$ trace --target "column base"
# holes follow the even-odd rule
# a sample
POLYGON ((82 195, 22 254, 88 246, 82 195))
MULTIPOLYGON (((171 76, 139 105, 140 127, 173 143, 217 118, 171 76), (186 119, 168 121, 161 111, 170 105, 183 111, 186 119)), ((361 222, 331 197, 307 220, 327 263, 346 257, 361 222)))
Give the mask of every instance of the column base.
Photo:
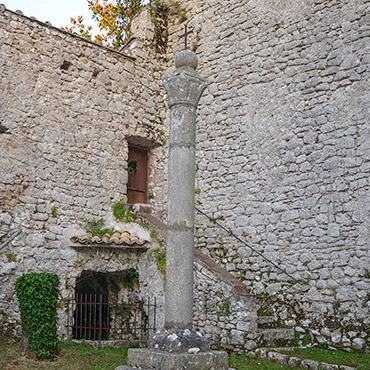
POLYGON ((182 329, 174 327, 170 329, 164 329, 157 331, 153 337, 149 341, 149 347, 156 350, 165 352, 174 353, 187 353, 210 352, 210 344, 209 339, 204 336, 199 332, 193 329, 182 329))

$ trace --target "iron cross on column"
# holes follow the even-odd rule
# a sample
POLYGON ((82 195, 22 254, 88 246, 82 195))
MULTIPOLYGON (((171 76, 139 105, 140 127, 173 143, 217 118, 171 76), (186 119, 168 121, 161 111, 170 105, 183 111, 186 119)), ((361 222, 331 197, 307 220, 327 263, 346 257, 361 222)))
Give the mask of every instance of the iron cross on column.
POLYGON ((178 37, 179 40, 184 37, 185 43, 185 50, 187 50, 187 36, 192 33, 194 32, 194 28, 192 28, 189 32, 188 30, 188 26, 189 22, 188 22, 183 26, 185 27, 185 31, 184 34, 178 37))

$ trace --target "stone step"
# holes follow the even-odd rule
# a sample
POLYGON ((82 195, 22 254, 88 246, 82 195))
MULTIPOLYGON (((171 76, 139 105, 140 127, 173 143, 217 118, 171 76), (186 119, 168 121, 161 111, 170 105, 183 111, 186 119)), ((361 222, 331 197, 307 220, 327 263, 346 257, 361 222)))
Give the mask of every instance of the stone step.
POLYGON ((295 337, 295 330, 293 329, 260 329, 259 332, 262 333, 262 340, 264 344, 264 345, 275 346, 285 346, 291 344, 295 337))
POLYGON ((262 325, 276 322, 277 320, 278 319, 274 316, 258 316, 257 319, 257 323, 258 325, 262 325))
POLYGON ((324 362, 321 362, 317 360, 303 359, 289 355, 289 353, 280 353, 280 351, 286 351, 289 347, 283 348, 270 348, 259 348, 254 351, 249 353, 250 356, 257 358, 267 359, 284 365, 292 366, 307 369, 343 370, 356 370, 355 368, 343 365, 332 364, 324 362))

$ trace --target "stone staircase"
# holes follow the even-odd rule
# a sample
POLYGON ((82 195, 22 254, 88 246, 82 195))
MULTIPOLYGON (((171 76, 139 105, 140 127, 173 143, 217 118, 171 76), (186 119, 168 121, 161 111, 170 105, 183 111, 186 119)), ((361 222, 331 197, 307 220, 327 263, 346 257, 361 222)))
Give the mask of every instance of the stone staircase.
MULTIPOLYGON (((261 301, 261 306, 255 301, 259 301, 244 283, 198 249, 194 249, 195 279, 195 303, 194 322, 197 328, 211 339, 220 348, 243 352, 249 351, 256 346, 260 347, 289 347, 295 342, 295 330, 291 328, 285 328, 280 319, 269 312, 268 308, 261 301), (259 307, 262 312, 257 312, 259 307), (263 316, 257 315, 263 312, 263 316)), ((165 236, 167 229, 166 225, 151 214, 150 208, 142 205, 137 210, 141 216, 165 236)))
POLYGON ((291 328, 282 328, 279 320, 275 316, 271 315, 265 316, 258 316, 257 319, 258 331, 261 335, 261 342, 263 346, 270 347, 283 347, 288 346, 293 344, 295 337, 295 330, 291 328))

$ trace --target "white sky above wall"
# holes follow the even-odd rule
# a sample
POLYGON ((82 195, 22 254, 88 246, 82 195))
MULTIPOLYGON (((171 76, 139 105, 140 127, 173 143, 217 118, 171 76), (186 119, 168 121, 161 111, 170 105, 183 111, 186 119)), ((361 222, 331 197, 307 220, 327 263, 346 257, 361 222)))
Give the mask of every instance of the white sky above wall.
MULTIPOLYGON (((71 26, 70 20, 71 16, 75 18, 80 15, 83 16, 85 25, 91 25, 93 28, 93 33, 97 32, 98 28, 92 18, 92 13, 88 8, 88 4, 87 0, 0 0, 0 4, 3 3, 8 9, 14 11, 21 10, 25 16, 33 16, 39 20, 44 22, 49 21, 54 26, 59 28, 69 26, 71 26)), ((147 4, 150 0, 146 0, 147 4)))

